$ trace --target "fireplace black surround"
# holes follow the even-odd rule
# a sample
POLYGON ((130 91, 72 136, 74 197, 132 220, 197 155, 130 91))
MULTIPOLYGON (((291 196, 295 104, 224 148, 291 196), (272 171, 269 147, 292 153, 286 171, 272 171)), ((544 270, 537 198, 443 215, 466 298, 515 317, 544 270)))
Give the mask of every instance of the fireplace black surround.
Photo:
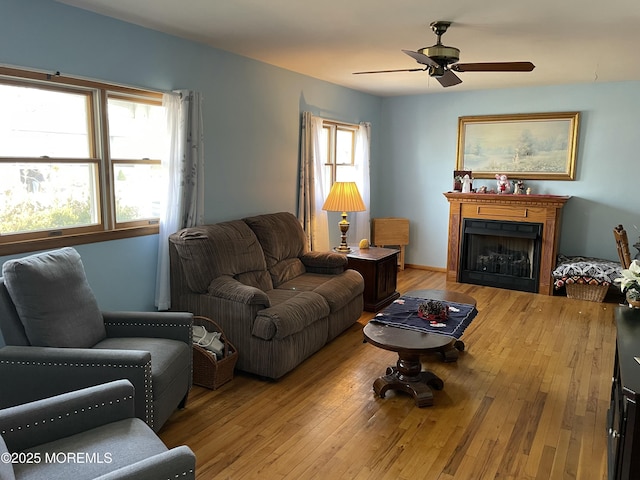
POLYGON ((494 220, 464 219, 463 224, 461 256, 460 261, 460 282, 531 292, 537 292, 540 266, 540 256, 543 224, 537 223, 530 223, 494 220))

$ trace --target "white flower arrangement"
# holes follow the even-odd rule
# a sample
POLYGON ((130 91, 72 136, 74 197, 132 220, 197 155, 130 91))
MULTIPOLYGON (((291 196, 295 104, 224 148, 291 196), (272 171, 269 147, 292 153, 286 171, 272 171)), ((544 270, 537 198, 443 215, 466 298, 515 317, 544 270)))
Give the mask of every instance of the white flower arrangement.
POLYGON ((621 271, 622 277, 613 280, 620 285, 622 293, 625 293, 630 300, 640 300, 640 262, 634 259, 628 269, 624 269, 621 271))

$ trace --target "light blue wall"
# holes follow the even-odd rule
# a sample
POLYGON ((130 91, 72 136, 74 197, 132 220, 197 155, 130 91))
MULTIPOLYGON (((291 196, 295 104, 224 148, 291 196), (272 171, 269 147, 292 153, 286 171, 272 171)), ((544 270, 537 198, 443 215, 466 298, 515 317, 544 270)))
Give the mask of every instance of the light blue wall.
MULTIPOLYGON (((452 189, 452 174, 456 163, 457 122, 459 116, 562 111, 581 111, 576 181, 527 181, 535 193, 573 196, 564 207, 560 251, 572 255, 585 255, 617 259, 612 230, 619 222, 625 226, 632 244, 638 240, 640 221, 637 180, 640 176, 640 116, 640 82, 625 82, 466 92, 445 92, 438 94, 385 98, 383 104, 381 135, 377 162, 372 164, 372 176, 375 180, 372 190, 372 209, 377 216, 399 216, 410 218, 410 244, 407 248, 406 261, 413 264, 445 268, 447 251, 448 203, 442 192, 452 189)), ((475 180, 474 187, 481 185, 496 186, 489 180, 475 180)))
MULTIPOLYGON (((300 112, 306 110, 345 122, 372 122, 372 216, 402 216, 411 219, 411 241, 406 255, 409 263, 442 268, 446 264, 448 205, 442 193, 450 188, 455 161, 458 116, 524 112, 580 110, 582 115, 576 182, 529 182, 535 192, 574 195, 565 208, 561 247, 562 252, 616 258, 611 229, 618 222, 626 226, 633 244, 637 235, 634 225, 640 224, 633 194, 640 167, 637 160, 640 83, 603 84, 470 92, 445 91, 441 94, 385 98, 367 95, 198 44, 46 0, 0 0, 0 63, 162 90, 185 88, 201 91, 205 97, 206 221, 213 222, 280 210, 296 211, 300 112)), ((77 246, 101 306, 105 309, 152 310, 157 259, 157 235, 77 246)))
MULTIPOLYGON (((205 46, 67 6, 48 0, 0 0, 0 63, 43 70, 165 91, 182 88, 200 91, 204 96, 206 203, 205 220, 211 222, 276 211, 296 212, 300 117, 303 110, 345 122, 369 121, 375 131, 379 124, 381 99, 205 46)), ((156 235, 117 241, 78 246, 91 284, 101 306, 106 309, 153 310, 158 239, 156 235)), ((372 145, 372 160, 377 146, 374 138, 372 145)))

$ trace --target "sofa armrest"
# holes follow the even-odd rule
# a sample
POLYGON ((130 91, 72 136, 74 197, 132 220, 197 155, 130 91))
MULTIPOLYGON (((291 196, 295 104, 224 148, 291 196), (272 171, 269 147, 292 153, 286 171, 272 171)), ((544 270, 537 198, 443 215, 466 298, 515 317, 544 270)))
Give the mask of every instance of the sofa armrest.
POLYGON ((195 479, 195 475, 196 459, 194 453, 186 446, 180 446, 148 458, 131 465, 126 466, 96 478, 96 480, 147 480, 170 479, 191 480, 195 479))
POLYGON ((132 384, 125 379, 111 382, 0 410, 0 432, 10 452, 18 452, 42 444, 50 442, 107 424, 134 416, 134 389, 132 384))
POLYGON ((346 255, 333 252, 316 252, 313 251, 304 253, 300 257, 300 258, 308 273, 334 274, 338 274, 344 271, 348 262, 346 255))
POLYGON ((271 306, 270 300, 266 293, 258 288, 243 284, 237 280, 230 276, 220 276, 213 280, 209 285, 208 292, 212 296, 248 305, 261 305, 267 308, 271 306))
POLYGON ((111 338, 118 337, 130 337, 163 338, 182 341, 191 346, 192 338, 192 332, 193 314, 185 312, 102 312, 107 336, 111 338))
POLYGON ((133 384, 136 393, 135 404, 135 415, 149 424, 152 417, 152 403, 147 400, 153 397, 151 377, 151 355, 148 351, 128 350, 87 349, 40 347, 7 346, 0 349, 0 385, 4 385, 0 392, 0 409, 120 379, 127 379, 133 384))

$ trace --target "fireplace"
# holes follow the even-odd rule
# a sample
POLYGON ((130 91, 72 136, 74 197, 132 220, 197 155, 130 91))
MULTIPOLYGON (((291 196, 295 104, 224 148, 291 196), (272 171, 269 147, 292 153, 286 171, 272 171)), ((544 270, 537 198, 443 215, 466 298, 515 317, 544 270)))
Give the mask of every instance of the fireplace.
POLYGON ((464 219, 459 278, 461 282, 532 292, 538 292, 538 283, 543 224, 533 223, 490 220, 464 219))
POLYGON ((482 284, 503 288, 528 291, 549 295, 553 294, 552 272, 555 266, 560 234, 562 208, 570 196, 539 195, 484 194, 449 192, 444 194, 450 204, 447 265, 447 280, 456 282, 482 284), (466 253, 472 253, 472 259, 467 258, 466 253))

